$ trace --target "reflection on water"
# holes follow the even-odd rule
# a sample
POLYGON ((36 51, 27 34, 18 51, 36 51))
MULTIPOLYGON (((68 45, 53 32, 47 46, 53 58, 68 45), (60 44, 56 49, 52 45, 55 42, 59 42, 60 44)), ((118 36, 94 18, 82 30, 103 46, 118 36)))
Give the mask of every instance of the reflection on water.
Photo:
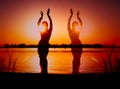
MULTIPOLYGON (((11 58, 11 65, 14 65, 14 71, 17 72, 23 72, 40 73, 39 61, 39 57, 37 52, 37 48, 12 48, 10 49, 0 48, 0 63, 1 63, 7 66, 10 62, 9 61, 7 63, 7 59, 8 60, 11 58), (8 51, 13 53, 6 54, 8 53, 8 51), (16 59, 17 59, 16 62, 14 62, 15 60, 16 59), (1 59, 4 59, 2 62, 1 59), (14 63, 12 63, 13 61, 14 63)), ((72 72, 72 65, 73 57, 71 51, 71 49, 67 48, 68 49, 60 48, 54 48, 56 49, 50 48, 50 50, 47 57, 48 61, 48 73, 61 74, 71 74, 72 72)), ((102 58, 106 56, 105 49, 95 48, 94 49, 88 48, 83 48, 83 49, 80 61, 80 67, 79 72, 82 73, 93 73, 104 72, 104 66, 102 58)), ((118 50, 114 52, 114 53, 119 55, 120 53, 120 51, 118 50)), ((10 68, 12 68, 11 66, 10 68)), ((1 69, 0 71, 2 71, 1 69)))

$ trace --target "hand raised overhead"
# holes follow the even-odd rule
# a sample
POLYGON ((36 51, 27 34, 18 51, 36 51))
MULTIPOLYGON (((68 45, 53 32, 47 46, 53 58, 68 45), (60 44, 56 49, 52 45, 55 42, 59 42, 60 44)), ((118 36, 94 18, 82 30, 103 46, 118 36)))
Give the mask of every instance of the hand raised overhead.
POLYGON ((83 23, 80 17, 79 18, 80 12, 81 11, 77 11, 77 17, 81 25, 81 27, 83 23))
POLYGON ((80 11, 77 11, 77 17, 79 17, 80 13, 80 11))
POLYGON ((43 11, 40 11, 41 16, 43 16, 43 11))
POLYGON ((47 13, 48 16, 50 12, 50 8, 48 8, 47 13))
POLYGON ((73 10, 71 8, 70 11, 71 15, 73 15, 73 10))

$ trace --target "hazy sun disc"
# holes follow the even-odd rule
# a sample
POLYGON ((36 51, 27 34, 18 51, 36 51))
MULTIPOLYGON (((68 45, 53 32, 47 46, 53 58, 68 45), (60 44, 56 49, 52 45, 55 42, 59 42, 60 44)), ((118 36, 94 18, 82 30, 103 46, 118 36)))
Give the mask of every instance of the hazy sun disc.
POLYGON ((75 30, 78 31, 82 30, 81 29, 81 26, 77 25, 75 30))
POLYGON ((39 25, 38 28, 39 28, 39 32, 44 32, 45 27, 43 25, 39 25))

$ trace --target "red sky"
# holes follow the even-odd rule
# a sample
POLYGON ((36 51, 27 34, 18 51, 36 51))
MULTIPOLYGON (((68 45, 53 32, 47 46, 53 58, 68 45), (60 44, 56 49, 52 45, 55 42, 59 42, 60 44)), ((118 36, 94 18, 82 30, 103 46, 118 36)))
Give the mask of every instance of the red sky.
POLYGON ((0 45, 7 44, 5 43, 12 44, 17 44, 21 43, 30 44, 37 44, 40 39, 39 30, 38 32, 37 22, 39 18, 40 14, 39 14, 41 9, 44 13, 44 20, 48 20, 46 13, 47 9, 50 8, 50 15, 53 21, 53 30, 52 35, 50 41, 51 44, 69 44, 70 42, 67 29, 67 22, 70 15, 70 8, 72 8, 74 13, 72 20, 77 20, 76 18, 76 14, 77 10, 80 10, 80 16, 83 22, 83 26, 81 30, 80 37, 81 42, 84 44, 94 44, 98 43, 103 44, 111 44, 120 45, 120 40, 119 42, 120 36, 119 37, 120 31, 120 24, 119 20, 120 12, 119 7, 120 9, 120 1, 118 0, 11 0, 0 0, 0 45))

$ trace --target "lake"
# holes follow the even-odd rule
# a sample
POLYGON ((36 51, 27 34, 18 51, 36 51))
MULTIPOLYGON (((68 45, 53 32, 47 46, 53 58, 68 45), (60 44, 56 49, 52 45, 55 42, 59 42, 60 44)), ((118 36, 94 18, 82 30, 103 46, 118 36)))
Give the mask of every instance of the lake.
MULTIPOLYGON (((40 73, 41 71, 39 64, 39 60, 40 60, 37 52, 37 48, 0 48, 0 71, 3 72, 12 72, 29 73, 40 73)), ((109 53, 111 56, 112 62, 113 60, 114 62, 115 58, 119 57, 120 59, 120 48, 115 48, 112 50, 109 48, 83 48, 82 53, 80 60, 80 65, 79 72, 82 73, 101 73, 105 72, 105 65, 103 59, 107 61, 109 53)), ((47 56, 48 64, 48 73, 57 74, 71 74, 72 72, 72 65, 73 57, 70 48, 50 48, 47 56)), ((113 65, 115 65, 116 64, 113 62, 114 63, 113 65)), ((76 53, 78 53, 77 51, 76 53)))

